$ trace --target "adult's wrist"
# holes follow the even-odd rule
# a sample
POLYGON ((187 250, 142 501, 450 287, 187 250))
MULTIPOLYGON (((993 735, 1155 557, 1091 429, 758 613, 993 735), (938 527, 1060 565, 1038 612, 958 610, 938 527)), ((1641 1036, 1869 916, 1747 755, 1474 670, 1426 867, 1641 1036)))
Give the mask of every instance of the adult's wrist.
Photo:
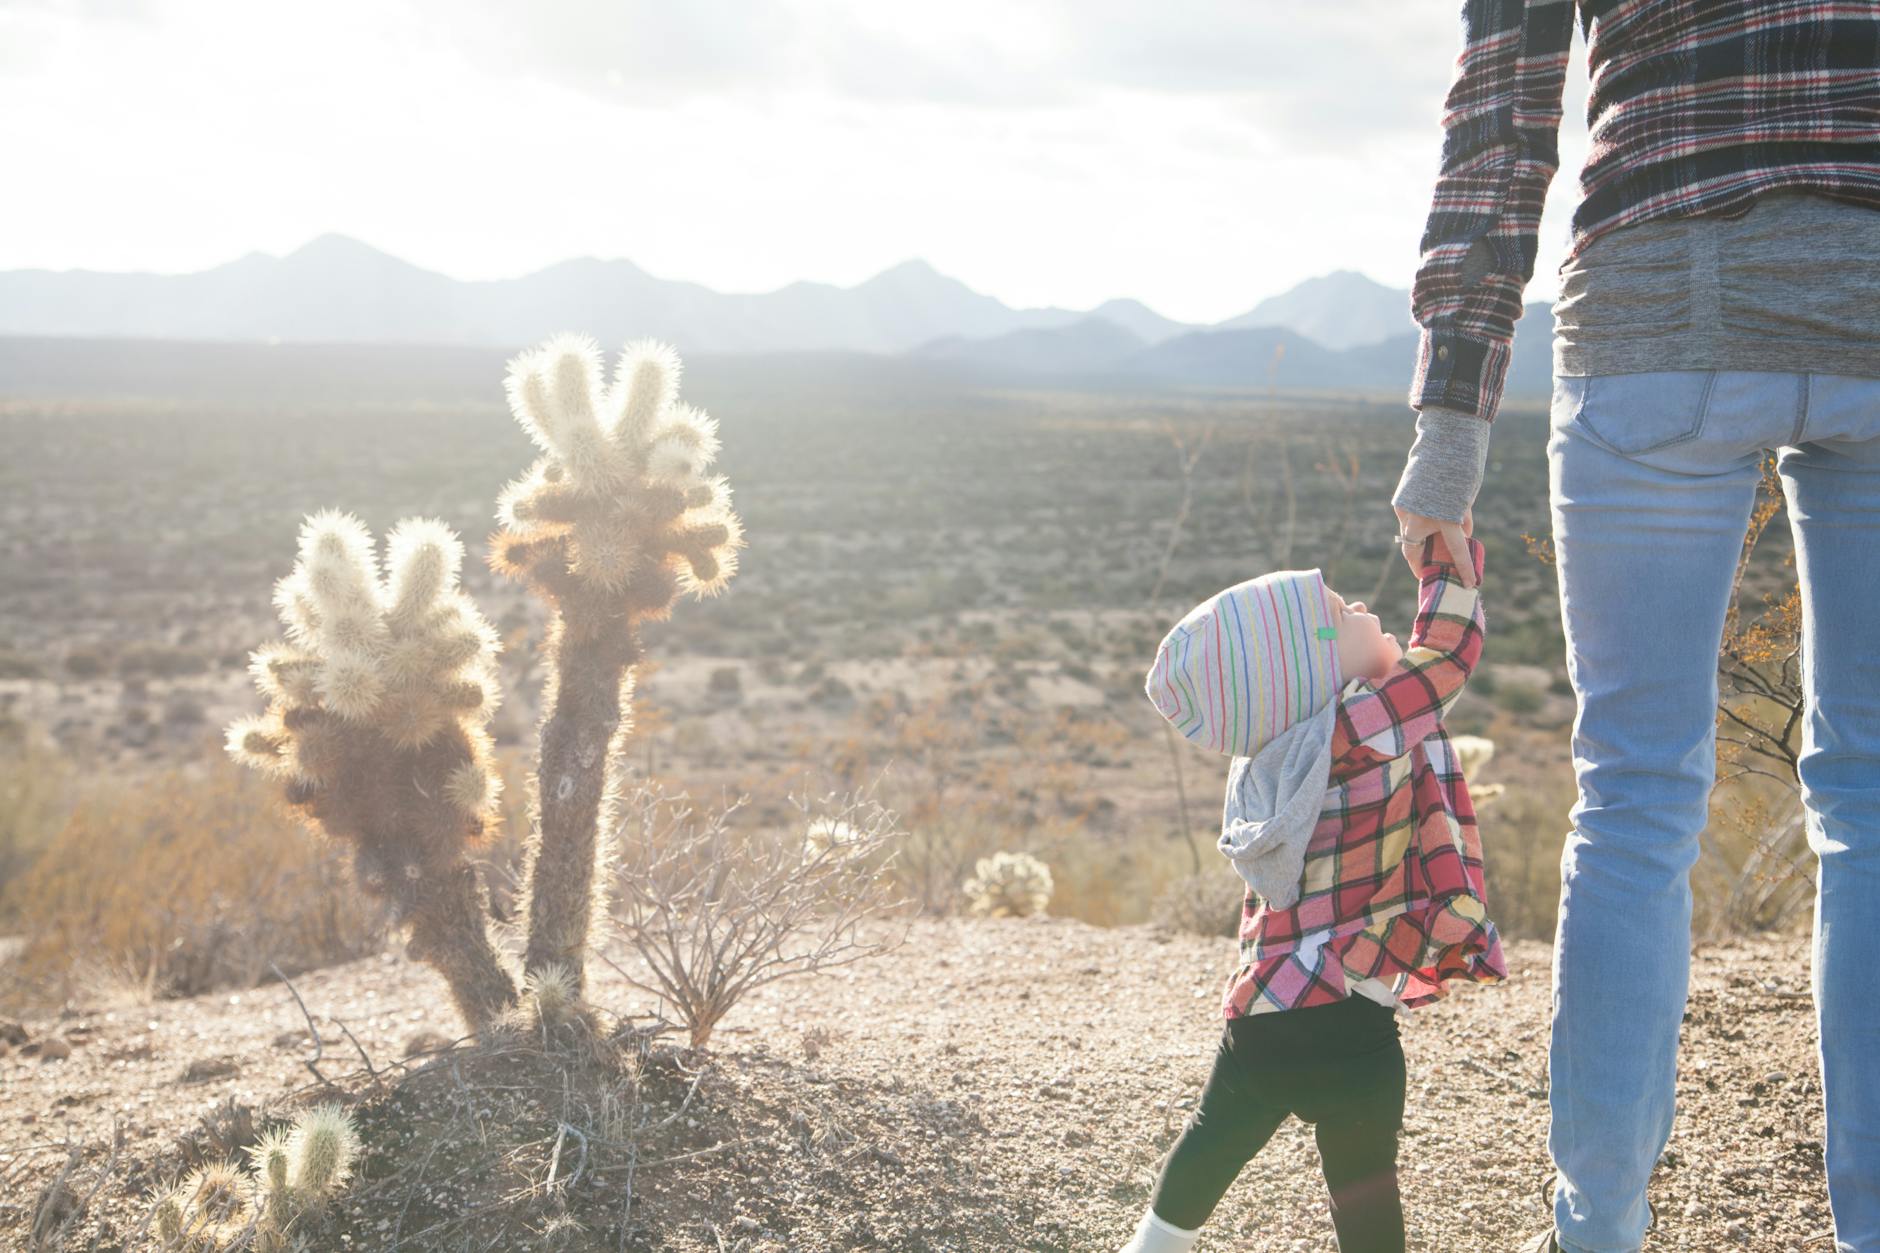
POLYGON ((1426 405, 1418 414, 1415 439, 1391 502, 1396 508, 1430 518, 1460 523, 1478 495, 1483 480, 1491 424, 1478 416, 1426 405))

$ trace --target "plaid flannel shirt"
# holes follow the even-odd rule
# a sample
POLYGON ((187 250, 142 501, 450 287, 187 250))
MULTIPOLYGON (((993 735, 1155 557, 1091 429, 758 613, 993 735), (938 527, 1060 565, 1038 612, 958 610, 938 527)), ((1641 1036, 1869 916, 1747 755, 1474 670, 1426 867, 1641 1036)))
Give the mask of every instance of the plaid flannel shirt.
MULTIPOLYGON (((1442 723, 1481 654, 1484 623, 1478 591, 1464 587, 1436 537, 1429 538, 1422 553, 1418 615, 1403 658, 1381 682, 1357 680, 1347 686, 1336 714, 1328 792, 1307 849, 1300 899, 1288 910, 1271 909, 1252 891, 1247 892, 1239 935, 1239 966, 1228 981, 1222 1008, 1228 1018, 1334 1003, 1367 979, 1409 1008, 1440 1000, 1450 980, 1489 982, 1506 977, 1499 937, 1486 912, 1481 843, 1467 786, 1442 723)), ((1472 538, 1468 545, 1479 581, 1484 553, 1472 538)))
POLYGON ((1559 161, 1557 138, 1575 12, 1585 33, 1593 89, 1587 105, 1591 147, 1580 177, 1583 196, 1572 221, 1569 261, 1610 230, 1653 219, 1715 214, 1740 217, 1762 191, 1793 186, 1880 210, 1880 0, 1466 0, 1462 10, 1463 46, 1445 103, 1442 157, 1411 296, 1412 315, 1423 330, 1408 401, 1492 419, 1499 404, 1525 285, 1533 273, 1544 197, 1559 161))

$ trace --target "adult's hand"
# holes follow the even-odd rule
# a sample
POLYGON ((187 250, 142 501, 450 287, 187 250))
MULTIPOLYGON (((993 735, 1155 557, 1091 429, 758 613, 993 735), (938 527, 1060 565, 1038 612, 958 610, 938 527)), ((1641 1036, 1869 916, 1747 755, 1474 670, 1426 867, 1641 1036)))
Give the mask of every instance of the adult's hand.
POLYGON ((1433 533, 1441 536, 1464 586, 1473 588, 1475 584, 1474 562, 1469 559, 1466 537, 1472 536, 1473 524, 1472 508, 1466 510, 1460 523, 1428 517, 1397 508, 1395 512, 1398 519, 1402 555, 1413 574, 1419 573, 1419 557, 1424 540, 1433 533))

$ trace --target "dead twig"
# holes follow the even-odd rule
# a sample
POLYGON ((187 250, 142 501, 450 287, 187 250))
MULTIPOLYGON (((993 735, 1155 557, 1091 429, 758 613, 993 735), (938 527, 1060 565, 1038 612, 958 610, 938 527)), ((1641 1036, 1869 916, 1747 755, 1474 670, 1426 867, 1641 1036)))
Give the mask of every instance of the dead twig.
POLYGON ((324 1088, 332 1089, 336 1086, 319 1070, 318 1064, 324 1057, 324 1043, 304 1002, 293 984, 274 962, 270 960, 269 968, 286 988, 303 1014, 309 1034, 316 1046, 316 1053, 312 1059, 303 1059, 303 1063, 324 1088))

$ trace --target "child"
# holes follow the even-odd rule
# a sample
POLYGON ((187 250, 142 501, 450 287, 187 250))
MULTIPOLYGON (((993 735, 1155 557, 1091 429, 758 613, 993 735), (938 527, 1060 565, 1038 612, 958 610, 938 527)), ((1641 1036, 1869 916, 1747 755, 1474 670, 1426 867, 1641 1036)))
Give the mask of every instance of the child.
MULTIPOLYGON (((1449 979, 1492 982, 1506 976, 1499 938, 1485 912, 1480 842, 1467 788, 1441 722, 1481 653, 1483 618, 1476 589, 1465 586, 1440 536, 1430 536, 1421 546, 1419 610, 1406 652, 1369 611, 1326 588, 1318 570, 1269 574, 1223 591, 1191 612, 1164 638, 1144 686, 1160 712, 1196 743, 1232 755, 1220 846, 1249 885, 1239 933, 1239 963, 1223 995, 1225 1025, 1200 1102, 1165 1163, 1149 1207, 1124 1253, 1184 1253, 1237 1174, 1291 1113, 1314 1126, 1341 1253, 1399 1253, 1405 1244, 1395 1162, 1407 1081, 1394 1013, 1439 1000, 1449 979)), ((1482 546, 1465 540, 1479 586, 1482 546)))

